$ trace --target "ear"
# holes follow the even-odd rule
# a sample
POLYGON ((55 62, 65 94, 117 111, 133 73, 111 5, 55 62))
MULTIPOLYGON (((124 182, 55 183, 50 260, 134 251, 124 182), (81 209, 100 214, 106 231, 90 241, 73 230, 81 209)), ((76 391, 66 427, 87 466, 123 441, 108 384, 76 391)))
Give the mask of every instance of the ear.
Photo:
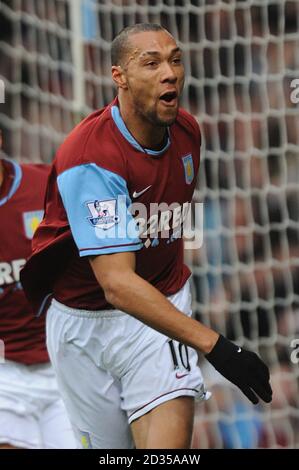
POLYGON ((127 89, 127 82, 126 75, 124 71, 121 66, 112 66, 111 73, 112 71, 112 78, 114 82, 118 88, 127 89))

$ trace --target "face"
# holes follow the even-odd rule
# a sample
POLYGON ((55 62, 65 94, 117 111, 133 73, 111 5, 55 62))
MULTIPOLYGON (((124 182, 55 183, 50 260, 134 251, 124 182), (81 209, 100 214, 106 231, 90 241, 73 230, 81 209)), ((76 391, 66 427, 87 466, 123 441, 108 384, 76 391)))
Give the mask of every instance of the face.
POLYGON ((130 104, 134 109, 134 111, 146 120, 157 126, 170 126, 175 120, 178 112, 179 100, 184 84, 184 68, 182 63, 181 52, 172 36, 163 31, 144 32, 133 35, 129 38, 130 44, 130 51, 125 58, 125 62, 122 68, 125 84, 125 88, 130 104))

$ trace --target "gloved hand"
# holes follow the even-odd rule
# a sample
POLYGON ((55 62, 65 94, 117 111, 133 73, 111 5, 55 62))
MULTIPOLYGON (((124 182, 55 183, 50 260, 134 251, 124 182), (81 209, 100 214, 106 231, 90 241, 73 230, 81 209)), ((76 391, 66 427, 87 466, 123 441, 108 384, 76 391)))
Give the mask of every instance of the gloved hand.
POLYGON ((212 351, 205 356, 208 361, 214 366, 217 371, 234 384, 237 385, 250 401, 256 405, 259 401, 259 397, 264 401, 268 403, 272 401, 272 390, 269 382, 270 376, 268 367, 264 363, 255 353, 239 347, 221 335, 212 350, 212 351))

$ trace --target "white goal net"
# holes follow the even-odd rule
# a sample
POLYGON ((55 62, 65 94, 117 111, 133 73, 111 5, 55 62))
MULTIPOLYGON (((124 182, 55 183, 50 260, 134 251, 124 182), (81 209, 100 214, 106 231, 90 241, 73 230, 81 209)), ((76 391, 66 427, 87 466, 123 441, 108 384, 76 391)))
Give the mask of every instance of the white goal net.
POLYGON ((161 23, 176 37, 185 54, 186 82, 182 105, 196 116, 201 126, 204 141, 196 200, 204 202, 204 242, 201 250, 187 250, 186 257, 193 270, 194 290, 194 312, 199 320, 211 326, 239 344, 257 351, 270 367, 274 392, 273 404, 253 407, 229 384, 202 361, 206 381, 214 396, 203 405, 197 405, 193 446, 197 448, 220 448, 299 447, 299 398, 298 383, 299 303, 299 106, 291 96, 293 79, 299 79, 299 0, 49 0, 1 0, 0 5, 0 77, 5 86, 5 103, 0 105, 0 125, 5 137, 5 153, 17 159, 50 162, 59 143, 81 116, 108 103, 115 93, 110 76, 110 46, 113 38, 123 27, 140 22, 161 23))

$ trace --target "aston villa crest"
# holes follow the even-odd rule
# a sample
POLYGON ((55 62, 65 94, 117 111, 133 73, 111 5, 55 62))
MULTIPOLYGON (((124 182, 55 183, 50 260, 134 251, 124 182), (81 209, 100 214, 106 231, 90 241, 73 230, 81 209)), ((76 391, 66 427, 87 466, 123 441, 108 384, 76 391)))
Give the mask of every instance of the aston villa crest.
POLYGON ((185 180, 187 184, 191 184, 194 178, 194 167, 193 162, 192 155, 191 153, 183 157, 182 158, 183 164, 184 166, 185 180))
POLYGON ((23 215, 23 220, 25 232, 25 234, 28 239, 32 239, 33 236, 35 231, 42 220, 44 212, 42 209, 38 211, 24 212, 23 215))

